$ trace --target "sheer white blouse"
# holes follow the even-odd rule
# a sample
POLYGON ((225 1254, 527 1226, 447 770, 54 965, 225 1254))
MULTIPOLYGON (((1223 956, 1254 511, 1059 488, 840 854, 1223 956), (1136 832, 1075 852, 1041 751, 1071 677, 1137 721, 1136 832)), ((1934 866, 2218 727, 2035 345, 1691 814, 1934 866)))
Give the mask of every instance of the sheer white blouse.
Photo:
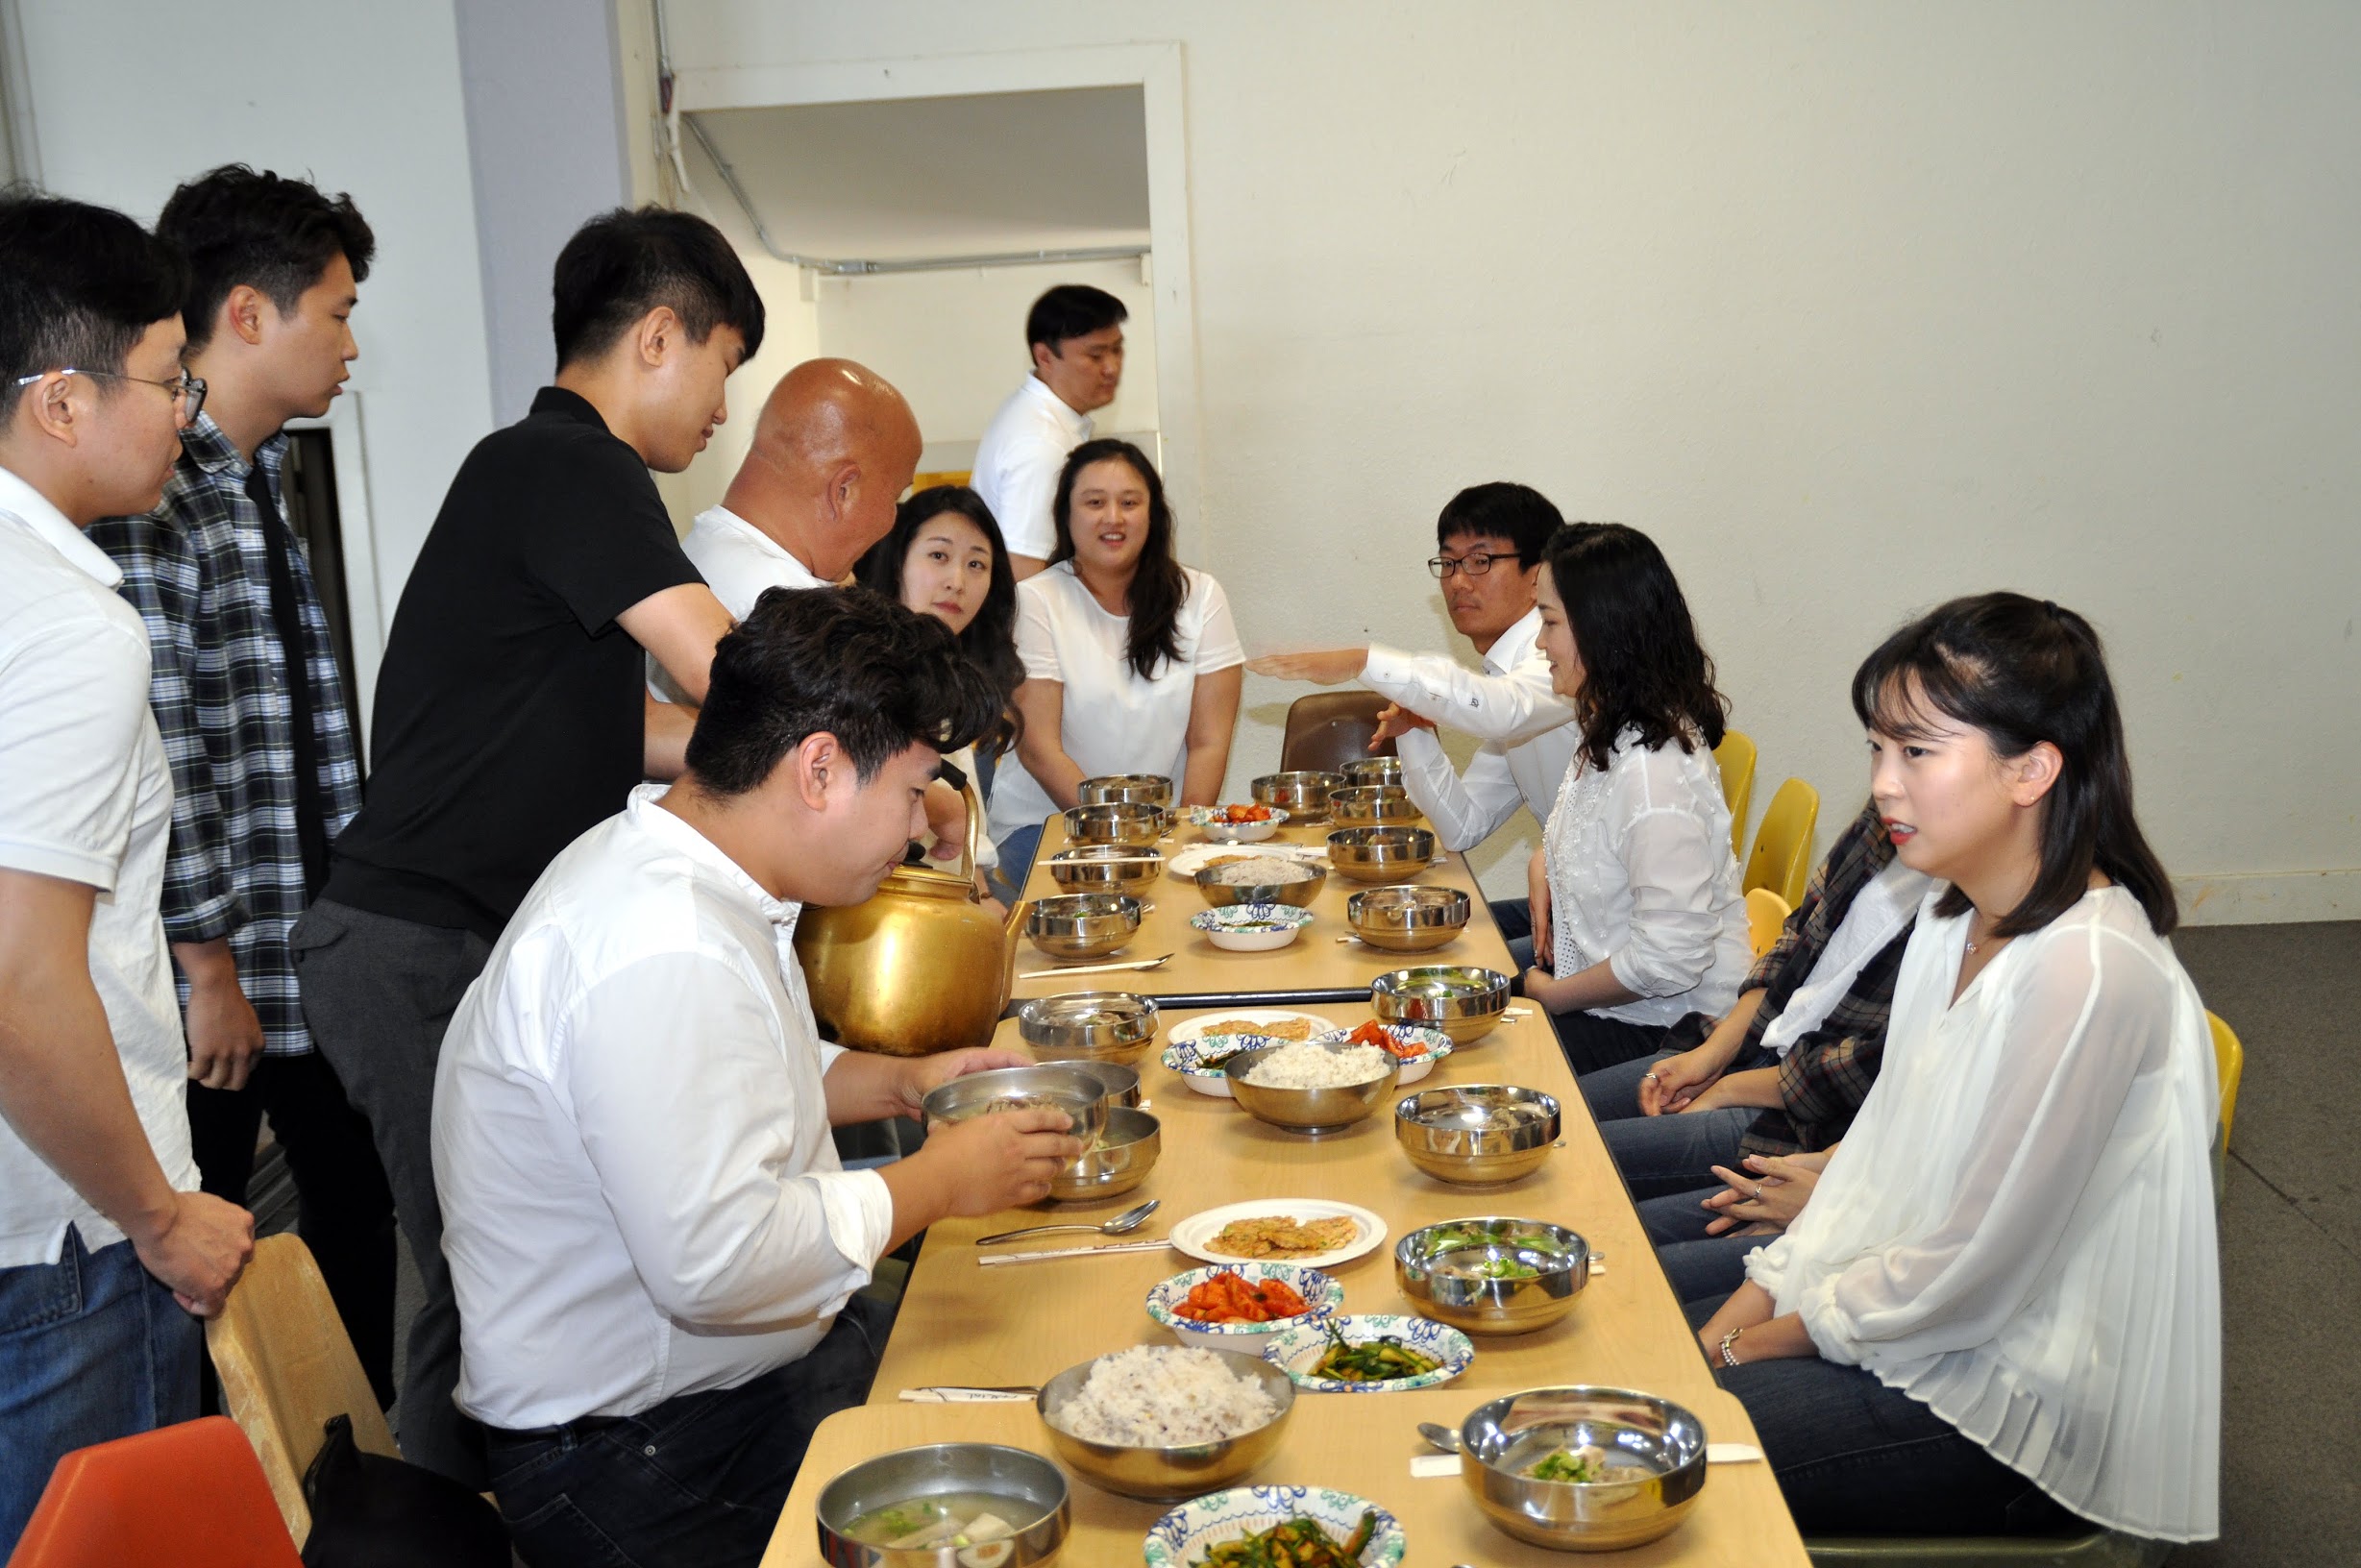
POLYGON ((2216 1534, 2220 1378, 2219 1280, 2208 1154, 2217 1115, 2216 1071, 2205 1016, 2193 985, 2124 889, 2096 889, 2049 926, 2011 942, 1953 1003, 1969 917, 1936 919, 1939 883, 1923 905, 1897 981, 1882 1066, 1876 1084, 1795 1226, 1748 1259, 1748 1276, 1802 1320, 1825 1359, 1860 1366, 1917 1400, 2080 1516, 2143 1536, 2184 1542, 2216 1534))
POLYGON ((1555 974, 1567 977, 1606 961, 1617 981, 1640 999, 1590 1012, 1649 1027, 1669 1025, 1692 1011, 1719 1017, 1730 1009, 1752 964, 1730 819, 1714 757, 1700 742, 1687 752, 1672 742, 1652 749, 1640 746, 1636 730, 1627 730, 1616 742, 1605 770, 1593 769, 1580 752, 1566 771, 1544 830, 1544 858, 1550 893, 1555 974))

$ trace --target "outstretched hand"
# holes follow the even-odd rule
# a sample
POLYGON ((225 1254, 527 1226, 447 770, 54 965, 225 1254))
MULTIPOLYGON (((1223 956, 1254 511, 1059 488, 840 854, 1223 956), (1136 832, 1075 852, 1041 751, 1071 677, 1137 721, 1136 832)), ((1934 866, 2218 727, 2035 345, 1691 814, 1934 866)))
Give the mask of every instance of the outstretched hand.
POLYGON ((1264 656, 1246 661, 1251 673, 1274 678, 1332 685, 1359 677, 1366 662, 1367 649, 1364 647, 1264 656))

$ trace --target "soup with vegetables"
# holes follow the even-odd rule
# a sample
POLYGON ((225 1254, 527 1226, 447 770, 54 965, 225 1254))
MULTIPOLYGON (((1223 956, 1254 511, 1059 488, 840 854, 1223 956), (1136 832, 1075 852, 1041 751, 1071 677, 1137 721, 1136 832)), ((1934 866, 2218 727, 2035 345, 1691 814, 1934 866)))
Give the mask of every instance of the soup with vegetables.
MULTIPOLYGON (((984 1547, 1008 1540, 1042 1518, 1042 1507, 1022 1499, 971 1491, 941 1493, 916 1498, 856 1517, 843 1532, 865 1545, 902 1550, 984 1547)), ((1005 1552, 999 1555, 982 1554, 974 1560, 982 1568, 1004 1559, 1005 1552)))

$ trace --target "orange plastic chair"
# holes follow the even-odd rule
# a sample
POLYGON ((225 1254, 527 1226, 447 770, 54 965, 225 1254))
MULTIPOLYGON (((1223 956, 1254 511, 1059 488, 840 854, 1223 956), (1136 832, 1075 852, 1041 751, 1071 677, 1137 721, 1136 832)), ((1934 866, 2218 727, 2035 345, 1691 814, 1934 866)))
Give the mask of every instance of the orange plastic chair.
POLYGON ((1758 961, 1766 953, 1777 940, 1791 911, 1784 899, 1769 889, 1753 889, 1746 893, 1745 899, 1752 954, 1758 961))
POLYGON ((217 1415, 73 1451, 59 1460, 8 1568, 121 1568, 134 1564, 172 1564, 176 1568, 301 1568, 301 1559, 276 1506, 255 1453, 237 1425, 217 1415))
POLYGON ((1751 806, 1751 796, 1758 764, 1758 748, 1753 740, 1742 732, 1728 729, 1721 744, 1713 750, 1726 801, 1732 814, 1733 856, 1743 856, 1745 852, 1745 831, 1751 806))
POLYGON ((1297 699, 1290 706, 1285 728, 1279 771, 1335 771, 1347 761, 1376 755, 1394 756, 1396 748, 1390 740, 1373 753, 1367 748, 1376 730, 1378 714, 1390 704, 1387 698, 1371 691, 1318 692, 1297 699))
POLYGON ((1778 894, 1791 909, 1800 904, 1808 885, 1819 802, 1817 792, 1806 781, 1791 777, 1782 784, 1767 806, 1745 866, 1742 886, 1747 892, 1762 887, 1778 894))

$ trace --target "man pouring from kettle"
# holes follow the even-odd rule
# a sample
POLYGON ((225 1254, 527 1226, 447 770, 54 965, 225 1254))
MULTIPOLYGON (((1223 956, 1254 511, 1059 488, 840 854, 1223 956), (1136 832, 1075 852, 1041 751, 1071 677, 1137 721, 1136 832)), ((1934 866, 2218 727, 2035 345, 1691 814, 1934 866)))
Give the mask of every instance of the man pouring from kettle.
POLYGON ((526 899, 451 1024, 435 1084, 434 1162, 463 1333, 458 1406, 489 1429, 494 1490, 526 1562, 567 1561, 595 1531, 645 1562, 750 1560, 761 1553, 818 1421, 865 1399, 889 1315, 858 1292, 879 1257, 932 1221, 1037 1201, 1082 1148, 1059 1111, 1022 1110, 937 1128, 920 1152, 873 1172, 841 1169, 829 1125, 917 1114, 925 1091, 963 1073, 1027 1063, 1021 1053, 981 1047, 910 1059, 849 1052, 820 1042, 791 939, 803 905, 864 901, 901 859, 942 752, 969 743, 997 719, 998 696, 940 623, 874 595, 772 589, 720 644, 678 784, 642 787, 624 810, 560 853, 526 899))

